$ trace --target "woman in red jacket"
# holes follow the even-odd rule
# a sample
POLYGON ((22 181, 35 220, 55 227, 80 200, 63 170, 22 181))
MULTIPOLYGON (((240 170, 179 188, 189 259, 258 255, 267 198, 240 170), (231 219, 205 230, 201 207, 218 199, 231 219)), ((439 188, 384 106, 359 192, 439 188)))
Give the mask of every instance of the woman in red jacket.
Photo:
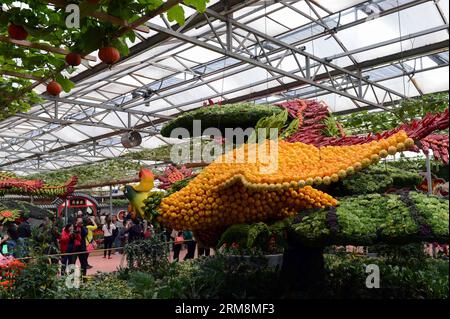
MULTIPOLYGON (((62 254, 71 253, 73 252, 75 242, 76 238, 77 235, 73 233, 73 225, 69 224, 64 227, 64 228, 61 233, 61 235, 59 239, 60 247, 60 251, 62 254)), ((67 265, 71 263, 72 257, 71 255, 63 255, 61 259, 62 266, 61 271, 62 274, 64 274, 66 269, 67 265)), ((78 241, 81 241, 81 237, 78 233, 78 241)))

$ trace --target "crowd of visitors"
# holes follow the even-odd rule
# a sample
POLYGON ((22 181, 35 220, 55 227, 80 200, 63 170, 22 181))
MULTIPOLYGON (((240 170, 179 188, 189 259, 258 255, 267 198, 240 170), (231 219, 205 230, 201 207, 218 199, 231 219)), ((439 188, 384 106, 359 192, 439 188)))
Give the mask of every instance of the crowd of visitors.
MULTIPOLYGON (((58 255, 50 258, 51 263, 61 263, 61 270, 63 274, 68 266, 79 261, 83 276, 92 267, 89 263, 89 254, 96 249, 103 249, 103 258, 112 259, 111 254, 122 254, 124 245, 135 241, 149 238, 155 235, 153 226, 146 221, 137 221, 132 219, 131 213, 123 211, 116 215, 102 213, 96 217, 82 214, 84 213, 79 211, 71 217, 66 225, 59 227, 57 217, 46 217, 42 223, 33 232, 28 216, 24 217, 20 223, 10 223, 7 228, 0 224, 0 253, 4 255, 10 254, 17 258, 29 256, 29 245, 32 237, 34 244, 38 243, 42 250, 42 255, 58 255), (99 232, 102 236, 99 240, 99 232)), ((165 237, 166 241, 173 251, 173 261, 178 262, 183 248, 187 250, 184 260, 194 259, 197 243, 191 231, 185 231, 165 230, 165 237)), ((210 256, 210 249, 198 243, 198 256, 210 256)))

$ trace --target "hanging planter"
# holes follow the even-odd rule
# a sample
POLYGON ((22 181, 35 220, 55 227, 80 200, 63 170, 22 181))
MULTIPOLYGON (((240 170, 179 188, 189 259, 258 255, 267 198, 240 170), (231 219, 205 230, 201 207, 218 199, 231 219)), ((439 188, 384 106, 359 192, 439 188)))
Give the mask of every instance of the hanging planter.
POLYGON ((100 49, 98 55, 99 59, 103 62, 107 64, 111 65, 119 61, 120 59, 120 54, 118 50, 114 47, 110 46, 108 46, 100 49))
POLYGON ((28 37, 28 33, 24 28, 23 26, 12 24, 14 23, 10 23, 8 27, 8 34, 10 38, 17 40, 24 40, 28 37))
POLYGON ((57 96, 61 93, 62 89, 61 85, 57 82, 55 81, 51 81, 47 86, 47 93, 53 96, 57 96))

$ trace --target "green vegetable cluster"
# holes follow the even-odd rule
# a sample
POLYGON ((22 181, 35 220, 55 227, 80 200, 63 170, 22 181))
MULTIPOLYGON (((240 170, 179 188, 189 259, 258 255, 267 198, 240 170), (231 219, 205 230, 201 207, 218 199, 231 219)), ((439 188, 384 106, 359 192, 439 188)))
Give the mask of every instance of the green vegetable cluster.
POLYGON ((368 168, 337 184, 334 192, 339 194, 352 195, 377 193, 381 193, 391 188, 399 189, 407 187, 410 188, 421 183, 422 178, 418 172, 413 170, 406 170, 383 164, 379 164, 377 165, 368 167, 368 168))
POLYGON ((144 202, 145 206, 144 210, 145 210, 146 219, 150 220, 154 220, 154 218, 160 214, 157 210, 157 209, 160 204, 162 200, 166 195, 166 193, 164 192, 151 192, 150 194, 144 202))
POLYGON ((338 227, 338 233, 330 232, 329 217, 333 208, 324 209, 308 212, 303 212, 299 217, 297 222, 292 224, 288 227, 289 233, 294 240, 305 244, 320 245, 342 244, 367 245, 378 243, 404 243, 426 241, 448 242, 449 230, 449 201, 434 197, 430 197, 421 193, 411 192, 410 197, 416 205, 409 206, 402 200, 400 195, 394 194, 385 195, 373 194, 342 198, 336 212, 338 227), (420 226, 413 216, 414 208, 424 219, 425 223, 431 227, 432 233, 425 238, 420 231, 420 226))
POLYGON ((425 194, 419 193, 413 192, 415 193, 410 193, 410 197, 421 215, 425 220, 427 224, 431 226, 434 234, 438 236, 447 237, 448 239, 449 233, 449 203, 448 199, 440 198, 433 196, 429 196, 425 194))
POLYGON ((260 119, 283 112, 280 108, 269 105, 257 105, 249 103, 243 103, 241 104, 233 104, 221 106, 213 105, 215 106, 203 107, 184 114, 169 122, 162 127, 161 134, 165 137, 170 137, 172 131, 177 128, 185 128, 189 133, 190 137, 196 137, 202 134, 204 129, 211 128, 216 128, 220 130, 222 137, 226 135, 225 128, 241 128, 244 130, 248 128, 254 128, 260 119), (193 132, 193 120, 201 120, 201 132, 193 132))

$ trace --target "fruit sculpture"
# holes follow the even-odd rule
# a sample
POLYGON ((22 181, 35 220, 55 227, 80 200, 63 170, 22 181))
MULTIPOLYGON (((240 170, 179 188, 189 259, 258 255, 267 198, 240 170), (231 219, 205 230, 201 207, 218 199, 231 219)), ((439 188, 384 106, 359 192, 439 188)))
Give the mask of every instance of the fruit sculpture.
POLYGON ((403 130, 387 138, 359 145, 318 147, 301 143, 290 143, 282 141, 265 140, 266 149, 278 148, 278 160, 253 163, 247 160, 242 163, 224 160, 236 157, 239 151, 249 155, 256 144, 244 144, 242 147, 220 157, 206 168, 183 189, 163 199, 159 208, 160 215, 156 218, 159 223, 174 229, 189 229, 195 231, 197 236, 203 241, 211 242, 218 238, 207 238, 207 231, 211 234, 220 233, 216 231, 232 224, 279 219, 295 215, 301 210, 331 206, 336 206, 339 202, 330 196, 312 187, 314 185, 329 184, 347 177, 392 153, 412 147, 414 143, 403 130), (276 162, 276 168, 270 166, 276 162))
POLYGON ((75 184, 77 184, 78 179, 75 175, 63 185, 47 185, 43 182, 39 180, 27 180, 21 179, 16 176, 12 173, 6 172, 0 172, 0 195, 6 194, 10 194, 27 195, 39 197, 55 197, 57 196, 62 197, 67 195, 73 193, 75 184))

